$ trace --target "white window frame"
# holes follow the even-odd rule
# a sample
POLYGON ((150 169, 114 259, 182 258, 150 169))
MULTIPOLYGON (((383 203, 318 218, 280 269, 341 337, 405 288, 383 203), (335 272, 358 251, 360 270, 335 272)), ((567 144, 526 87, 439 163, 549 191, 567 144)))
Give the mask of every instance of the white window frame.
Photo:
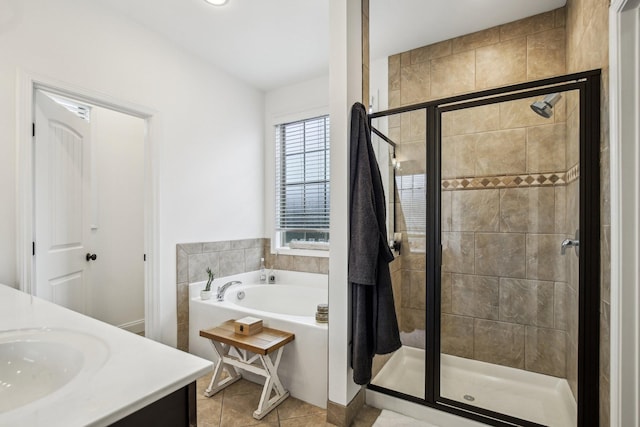
POLYGON ((270 238, 271 242, 271 253, 275 254, 299 256, 306 256, 328 258, 330 255, 330 250, 322 250, 292 249, 288 247, 281 247, 278 241, 275 226, 276 171, 275 172, 276 156, 275 128, 282 124, 311 119, 329 115, 329 107, 321 107, 307 110, 295 113, 273 116, 267 125, 266 142, 266 150, 265 199, 266 213, 265 217, 267 234, 270 238))

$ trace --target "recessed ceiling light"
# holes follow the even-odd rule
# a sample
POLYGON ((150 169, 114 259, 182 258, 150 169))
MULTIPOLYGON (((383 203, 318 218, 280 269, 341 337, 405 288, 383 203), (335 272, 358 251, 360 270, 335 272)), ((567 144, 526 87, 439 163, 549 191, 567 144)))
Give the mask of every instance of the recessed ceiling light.
POLYGON ((228 1, 229 0, 204 0, 208 3, 215 6, 221 6, 225 5, 228 1))

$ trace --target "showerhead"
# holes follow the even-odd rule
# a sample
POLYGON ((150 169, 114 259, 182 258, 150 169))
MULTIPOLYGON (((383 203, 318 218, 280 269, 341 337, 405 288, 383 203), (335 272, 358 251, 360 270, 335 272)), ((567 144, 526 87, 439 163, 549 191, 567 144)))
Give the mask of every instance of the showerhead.
POLYGON ((554 106, 562 97, 560 93, 555 93, 547 95, 542 101, 537 101, 531 104, 531 109, 542 117, 549 118, 554 114, 552 110, 554 106))

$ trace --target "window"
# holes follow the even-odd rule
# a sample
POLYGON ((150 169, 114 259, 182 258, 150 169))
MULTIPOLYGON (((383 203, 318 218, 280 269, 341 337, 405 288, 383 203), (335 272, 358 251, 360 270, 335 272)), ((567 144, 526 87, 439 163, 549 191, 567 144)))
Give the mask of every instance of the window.
POLYGON ((329 178, 330 174, 329 163, 329 116, 323 116, 276 126, 276 214, 275 235, 277 247, 288 247, 292 249, 328 249, 329 235, 330 191, 329 178))
POLYGON ((411 252, 425 252, 426 242, 426 183, 425 174, 417 174, 413 175, 396 175, 396 184, 402 210, 405 221, 408 242, 411 252))
POLYGON ((82 104, 78 101, 67 98, 47 92, 44 92, 47 96, 57 103, 82 119, 90 123, 91 111, 91 107, 87 105, 82 104))

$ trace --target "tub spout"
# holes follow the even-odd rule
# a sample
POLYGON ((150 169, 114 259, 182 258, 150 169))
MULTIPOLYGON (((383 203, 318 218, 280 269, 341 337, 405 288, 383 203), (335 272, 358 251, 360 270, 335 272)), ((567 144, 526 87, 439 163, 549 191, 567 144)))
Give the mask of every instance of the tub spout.
POLYGON ((217 301, 223 301, 226 290, 231 286, 237 284, 242 284, 242 282, 240 281, 230 281, 219 287, 216 295, 217 301))

